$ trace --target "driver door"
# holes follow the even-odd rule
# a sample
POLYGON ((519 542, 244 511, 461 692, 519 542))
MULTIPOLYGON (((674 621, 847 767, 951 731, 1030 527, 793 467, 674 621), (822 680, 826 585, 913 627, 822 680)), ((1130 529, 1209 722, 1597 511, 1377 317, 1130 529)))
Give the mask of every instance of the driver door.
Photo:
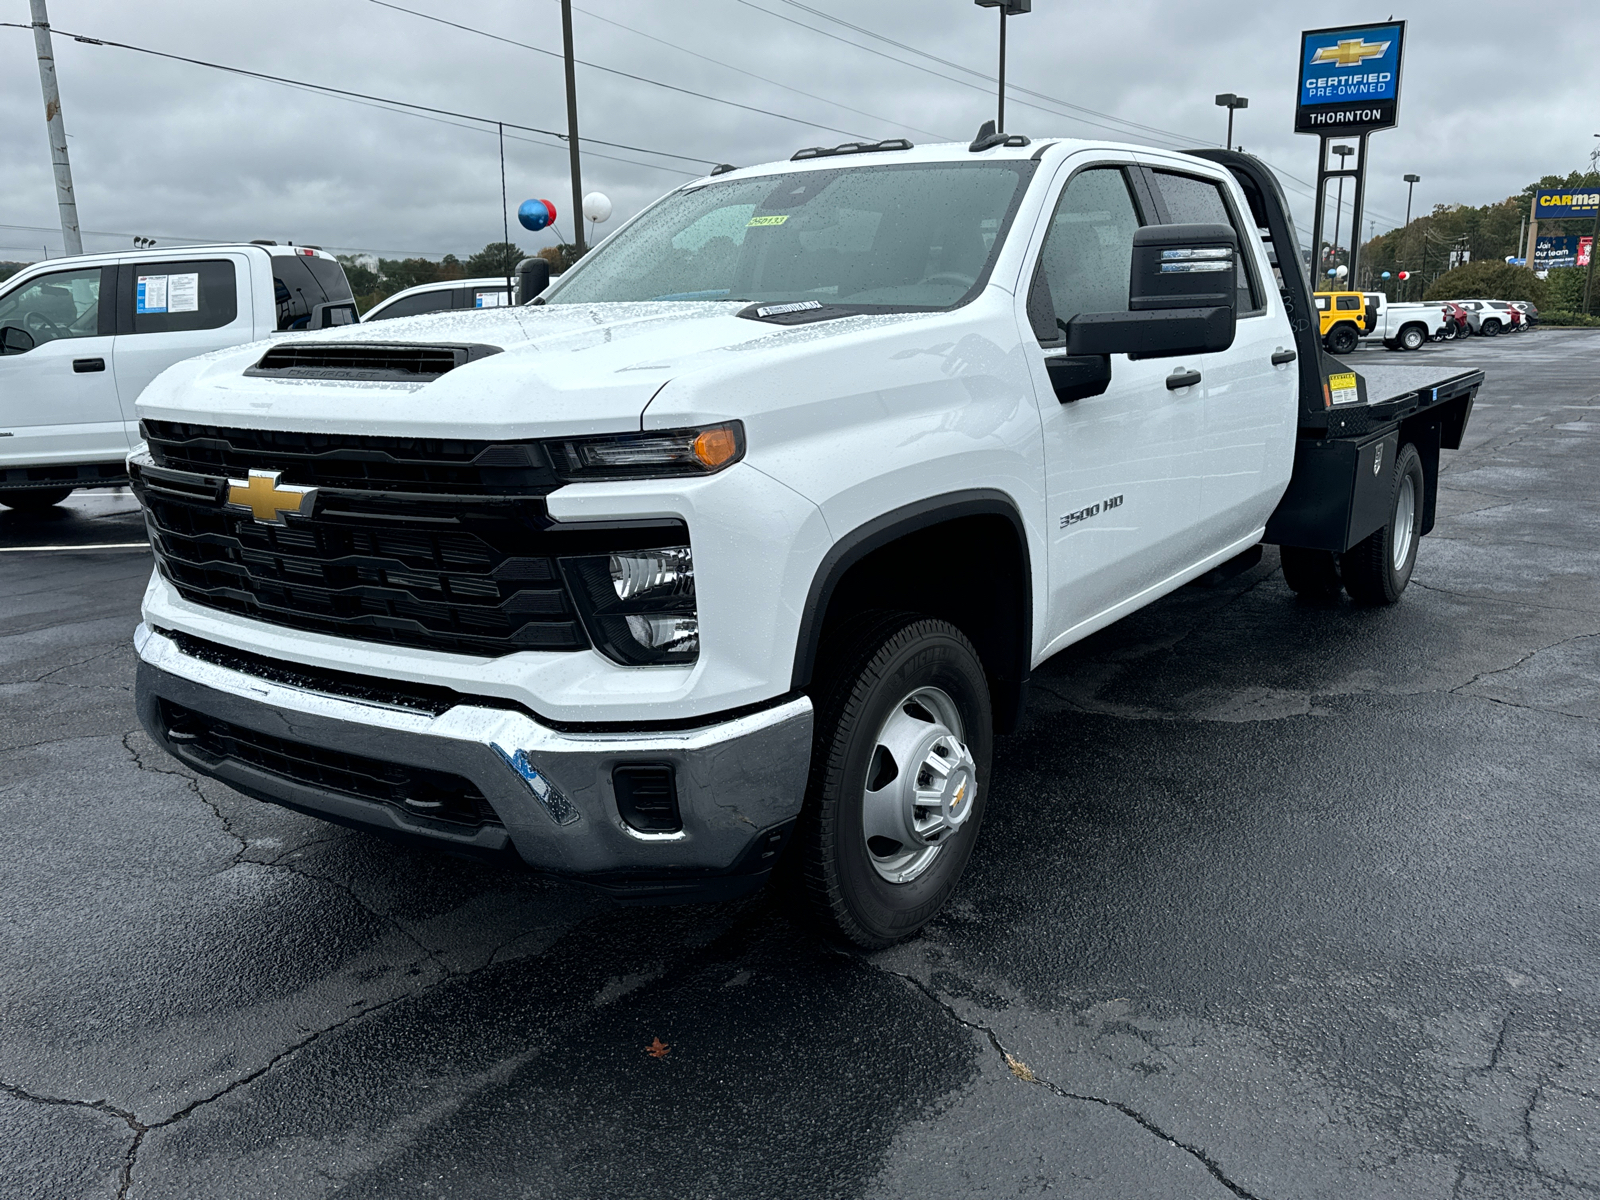
POLYGON ((52 272, 27 279, 0 297, 0 326, 24 330, 33 340, 32 349, 0 356, 0 462, 11 467, 120 461, 130 448, 113 369, 114 314, 111 302, 116 267, 96 267, 52 272))

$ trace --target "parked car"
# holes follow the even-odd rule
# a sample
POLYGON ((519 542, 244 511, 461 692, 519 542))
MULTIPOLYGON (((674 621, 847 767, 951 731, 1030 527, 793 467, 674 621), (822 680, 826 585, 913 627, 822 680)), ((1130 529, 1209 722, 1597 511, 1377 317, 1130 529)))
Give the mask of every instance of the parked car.
MULTIPOLYGON (((786 856, 807 909, 831 936, 877 948, 915 933, 953 896, 975 843, 1033 668, 1074 643, 1222 565, 1243 569, 1278 544, 1289 588, 1381 606, 1399 600, 1433 520, 1441 449, 1458 449, 1483 372, 1370 366, 1359 372, 1324 356, 1288 205, 1272 170, 1248 155, 994 134, 992 122, 971 145, 847 144, 689 182, 648 207, 517 312, 420 316, 382 330, 332 330, 174 366, 140 400, 147 446, 130 459, 157 561, 135 637, 139 720, 186 768, 263 799, 412 842, 532 866, 634 899, 714 898, 754 891, 786 856)), ((988 869, 1035 875, 1038 856, 1008 846, 988 869)))
POLYGON ((1456 303, 1468 313, 1469 326, 1475 335, 1486 337, 1494 337, 1504 332, 1509 332, 1512 324, 1504 310, 1494 307, 1495 303, 1506 303, 1475 299, 1457 300, 1456 303))
POLYGON ((61 502, 76 488, 125 485, 125 456, 138 439, 134 404, 146 385, 168 366, 186 358, 284 332, 356 321, 355 307, 343 269, 333 256, 315 248, 252 242, 75 256, 35 264, 0 284, 0 505, 33 510, 61 502))
POLYGON ((515 286, 515 276, 509 292, 506 277, 479 277, 429 283, 400 291, 378 303, 362 317, 364 322, 419 315, 433 312, 502 307, 512 302, 515 286))
POLYGON ((1445 321, 1442 331, 1436 336, 1438 340, 1454 340, 1459 337, 1466 337, 1471 335, 1470 313, 1465 308, 1453 301, 1440 302, 1445 321))
POLYGON ((1539 324, 1539 310, 1532 302, 1522 301, 1510 301, 1512 307, 1522 313, 1524 326, 1530 330, 1539 324))
POLYGON ((1318 292, 1313 294, 1313 302, 1319 313, 1321 337, 1324 346, 1330 353, 1341 355, 1353 352, 1367 329, 1369 318, 1367 297, 1361 292, 1318 292))
POLYGON ((1522 311, 1509 302, 1503 301, 1489 301, 1490 308, 1504 314, 1509 323, 1508 332, 1520 332, 1525 329, 1522 311))
POLYGON ((1418 302, 1390 302, 1384 293, 1365 293, 1367 324, 1363 339, 1378 339, 1389 350, 1413 351, 1419 349, 1428 341, 1443 332, 1446 320, 1442 307, 1438 303, 1418 302))

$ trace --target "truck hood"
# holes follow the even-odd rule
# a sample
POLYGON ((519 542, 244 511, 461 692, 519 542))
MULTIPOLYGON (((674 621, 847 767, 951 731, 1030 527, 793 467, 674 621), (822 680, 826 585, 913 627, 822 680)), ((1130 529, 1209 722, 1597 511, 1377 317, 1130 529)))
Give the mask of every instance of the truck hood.
POLYGON ((726 370, 735 351, 740 372, 759 370, 766 353, 915 319, 924 314, 857 316, 809 325, 779 326, 735 316, 743 303, 655 302, 618 304, 557 305, 436 314, 284 336, 187 360, 163 372, 138 398, 140 417, 270 429, 421 436, 456 434, 469 427, 479 436, 509 438, 618 432, 641 428, 642 411, 669 380, 704 371, 726 370), (427 383, 266 378, 244 374, 270 347, 303 343, 436 345, 441 343, 490 345, 503 351, 465 364, 427 383))

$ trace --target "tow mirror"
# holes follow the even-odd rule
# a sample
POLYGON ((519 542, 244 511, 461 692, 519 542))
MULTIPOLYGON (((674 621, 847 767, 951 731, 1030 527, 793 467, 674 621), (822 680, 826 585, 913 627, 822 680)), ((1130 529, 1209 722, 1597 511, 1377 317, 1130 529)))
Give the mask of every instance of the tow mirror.
POLYGON ((526 304, 537 296, 541 294, 549 287, 551 274, 550 264, 547 260, 537 257, 530 257, 519 262, 516 273, 518 281, 517 300, 518 305, 526 304))
POLYGON ((359 309, 354 301, 318 303, 313 308, 307 328, 318 329, 356 324, 360 322, 359 309))
POLYGON ((0 356, 26 353, 35 348, 36 343, 31 333, 21 327, 8 325, 0 328, 0 356))
POLYGON ((1068 356, 1126 354, 1133 358, 1175 357, 1222 351, 1233 345, 1236 329, 1235 298, 1239 248, 1234 229, 1218 223, 1144 226, 1134 236, 1127 312, 1080 314, 1066 324, 1068 356))

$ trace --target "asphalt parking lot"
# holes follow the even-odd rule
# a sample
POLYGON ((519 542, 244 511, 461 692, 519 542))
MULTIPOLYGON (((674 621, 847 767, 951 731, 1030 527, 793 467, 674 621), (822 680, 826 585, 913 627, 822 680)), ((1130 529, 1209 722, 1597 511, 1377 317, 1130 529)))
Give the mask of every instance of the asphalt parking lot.
POLYGON ((624 908, 562 885, 393 846, 248 799, 182 772, 144 737, 133 715, 131 635, 150 563, 129 497, 83 494, 46 519, 0 514, 0 1195, 24 1197, 954 1197, 1046 1194, 1159 1200, 1582 1197, 1600 1194, 1600 438, 1600 332, 1545 332, 1425 349, 1400 361, 1489 371, 1463 450, 1446 456, 1438 519, 1403 602, 1387 611, 1300 602, 1284 586, 1274 550, 1244 576, 1183 591, 1076 646, 1040 669, 1026 728, 999 743, 987 825, 958 900, 921 938, 875 956, 832 952, 791 923, 774 894, 710 908, 624 908))

